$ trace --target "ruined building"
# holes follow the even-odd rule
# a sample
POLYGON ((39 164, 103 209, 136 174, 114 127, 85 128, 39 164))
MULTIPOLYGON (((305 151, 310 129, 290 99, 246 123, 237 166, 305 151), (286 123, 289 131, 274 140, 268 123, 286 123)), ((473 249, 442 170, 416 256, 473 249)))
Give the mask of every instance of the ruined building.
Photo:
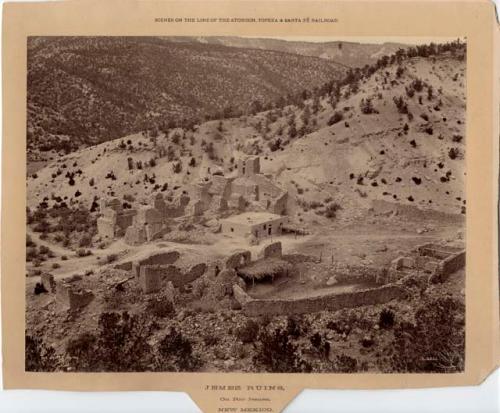
POLYGON ((189 196, 182 194, 174 198, 169 202, 165 201, 162 194, 157 194, 152 199, 149 205, 143 205, 136 209, 131 209, 125 210, 118 199, 114 198, 108 201, 102 201, 100 209, 102 216, 98 218, 97 222, 98 232, 101 237, 109 240, 121 237, 125 237, 125 242, 131 245, 137 245, 153 239, 163 234, 170 219, 176 218, 184 215, 186 207, 189 202, 189 196))
POLYGON ((260 172, 260 157, 248 157, 239 160, 237 164, 237 172, 235 176, 213 175, 209 179, 193 185, 190 196, 183 194, 173 197, 165 197, 160 193, 153 196, 149 203, 138 208, 125 210, 117 198, 101 202, 101 216, 97 221, 99 235, 104 239, 110 240, 119 237, 125 237, 125 242, 130 245, 138 245, 161 237, 168 231, 169 225, 173 219, 183 216, 197 216, 206 213, 217 215, 229 210, 233 213, 239 214, 249 208, 262 214, 267 212, 266 218, 262 215, 251 218, 255 223, 248 224, 248 219, 236 218, 232 227, 228 224, 224 226, 234 231, 250 233, 259 238, 281 232, 283 221, 280 216, 285 214, 288 195, 286 191, 274 183, 271 177, 260 172))
POLYGON ((242 211, 249 205, 260 210, 275 214, 282 215, 286 213, 287 192, 273 182, 271 177, 260 172, 260 158, 255 156, 241 159, 237 161, 237 176, 231 176, 213 175, 209 181, 203 181, 193 186, 193 200, 189 207, 191 215, 200 215, 206 211, 215 212, 221 212, 228 209, 242 211))
POLYGON ((137 211, 132 209, 128 210, 124 210, 120 201, 117 198, 113 198, 108 201, 102 199, 100 206, 100 210, 102 215, 97 221, 98 232, 101 237, 107 239, 112 239, 124 236, 127 228, 132 224, 134 216, 136 215, 137 211))
POLYGON ((190 200, 188 196, 183 194, 179 195, 170 202, 165 202, 164 198, 162 194, 155 194, 152 199, 150 205, 142 206, 137 212, 130 227, 127 228, 125 235, 125 242, 130 245, 138 245, 158 238, 165 234, 168 230, 168 226, 169 220, 185 215, 185 209, 190 200))

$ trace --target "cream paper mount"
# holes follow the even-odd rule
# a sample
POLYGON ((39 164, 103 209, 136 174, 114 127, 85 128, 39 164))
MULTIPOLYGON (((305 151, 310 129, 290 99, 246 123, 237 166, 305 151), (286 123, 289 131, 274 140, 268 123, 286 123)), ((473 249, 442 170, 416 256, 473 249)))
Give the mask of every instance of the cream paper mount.
POLYGON ((366 389, 477 385, 497 366, 499 341, 497 213, 498 183, 498 29, 493 3, 485 1, 330 1, 218 1, 196 2, 124 1, 68 1, 45 3, 6 3, 3 12, 3 87, 2 334, 4 388, 94 391, 166 390, 187 392, 203 411, 280 411, 303 389, 366 389))

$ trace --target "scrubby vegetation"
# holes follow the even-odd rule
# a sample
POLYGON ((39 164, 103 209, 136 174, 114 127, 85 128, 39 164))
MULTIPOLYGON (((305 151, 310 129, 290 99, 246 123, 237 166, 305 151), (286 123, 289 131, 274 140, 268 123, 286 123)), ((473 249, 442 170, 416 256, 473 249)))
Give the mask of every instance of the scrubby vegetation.
MULTIPOLYGON (((47 202, 44 201, 34 210, 27 209, 27 224, 35 233, 39 233, 41 239, 48 239, 52 242, 61 244, 66 247, 72 246, 79 247, 88 247, 92 245, 92 240, 97 232, 97 216, 81 206, 77 207, 68 207, 64 202, 56 203, 53 207, 49 208, 47 202)), ((33 258, 34 250, 30 250, 29 256, 33 258)), ((39 251, 42 254, 50 252, 39 251)), ((28 243, 27 239, 27 246, 31 247, 28 243)))

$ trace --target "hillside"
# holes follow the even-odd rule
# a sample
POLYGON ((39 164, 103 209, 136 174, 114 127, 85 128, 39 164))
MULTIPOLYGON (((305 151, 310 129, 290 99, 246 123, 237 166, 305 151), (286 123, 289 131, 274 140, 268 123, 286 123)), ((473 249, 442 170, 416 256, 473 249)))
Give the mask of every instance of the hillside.
POLYGON ((387 65, 326 95, 308 98, 298 106, 292 105, 263 112, 250 116, 205 122, 190 129, 175 128, 157 137, 141 133, 98 145, 73 153, 50 164, 28 180, 28 206, 34 207, 45 198, 52 205, 57 200, 89 207, 93 200, 102 196, 116 196, 141 202, 157 191, 189 191, 189 184, 205 176, 208 170, 233 172, 235 159, 243 154, 261 154, 263 172, 271 173, 292 195, 288 211, 296 221, 326 219, 321 209, 326 199, 334 199, 346 212, 340 214, 340 218, 355 219, 357 210, 368 208, 373 200, 384 200, 422 208, 455 213, 465 213, 465 62, 462 54, 457 57, 446 52, 437 56, 408 58, 401 62, 387 65))
POLYGON ((174 43, 161 38, 133 37, 56 37, 44 38, 30 37, 28 43, 28 92, 27 135, 28 155, 31 160, 36 159, 40 151, 70 151, 140 131, 179 123, 188 124, 208 116, 230 116, 239 112, 254 111, 282 96, 299 93, 304 89, 312 89, 344 75, 344 66, 319 58, 265 50, 232 48, 221 45, 209 45, 197 43, 174 43))
POLYGON ((344 65, 352 68, 365 66, 367 64, 371 64, 384 55, 394 54, 397 50, 406 48, 410 45, 404 44, 387 42, 378 44, 376 43, 362 43, 347 41, 317 42, 313 42, 273 39, 267 38, 255 38, 233 37, 228 36, 220 37, 214 36, 212 37, 169 37, 169 41, 184 42, 198 42, 204 44, 224 45, 232 47, 271 50, 308 56, 317 57, 342 63, 344 65))

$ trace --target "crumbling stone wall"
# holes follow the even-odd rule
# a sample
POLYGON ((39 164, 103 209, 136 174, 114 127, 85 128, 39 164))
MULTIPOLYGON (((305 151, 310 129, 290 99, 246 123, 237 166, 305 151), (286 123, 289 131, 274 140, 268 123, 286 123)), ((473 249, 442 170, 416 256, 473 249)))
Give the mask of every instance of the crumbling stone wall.
POLYGON ((94 294, 89 290, 82 289, 69 283, 61 282, 57 284, 56 291, 56 299, 57 303, 63 307, 73 310, 79 309, 88 305, 94 298, 94 294))
POLYGON ((233 294, 236 289, 235 299, 241 304, 244 313, 248 316, 252 317, 266 315, 286 315, 308 313, 312 313, 326 310, 335 311, 344 308, 350 308, 368 305, 383 304, 395 299, 401 299, 406 297, 406 291, 402 287, 394 285, 388 285, 377 288, 349 293, 336 294, 332 294, 316 297, 311 297, 300 299, 291 299, 287 300, 281 299, 254 299, 247 295, 244 291, 237 288, 233 288, 233 294))
POLYGON ((400 270, 405 268, 412 269, 410 268, 415 268, 416 264, 415 258, 411 257, 402 256, 397 258, 392 261, 391 262, 391 268, 395 270, 400 270))
POLYGON ((236 209, 239 211, 241 211, 245 208, 246 202, 243 196, 239 194, 234 193, 229 197, 228 202, 228 207, 232 209, 236 209))
POLYGON ((243 306, 249 302, 253 300, 244 290, 240 285, 239 285, 234 284, 232 288, 233 288, 233 295, 238 302, 243 306))
POLYGON ((234 178, 230 178, 218 175, 214 175, 212 178, 212 184, 208 190, 209 194, 213 195, 217 195, 227 200, 231 193, 231 184, 234 178))
POLYGON ((244 251, 239 251, 234 253, 225 259, 225 268, 230 269, 235 269, 248 265, 251 261, 251 252, 247 250, 242 250, 244 251))
POLYGON ((288 199, 288 194, 287 192, 283 192, 282 194, 272 200, 269 207, 268 208, 269 211, 276 214, 282 215, 286 214, 286 211, 288 199))
POLYGON ((105 238, 112 239, 115 237, 115 220, 111 220, 108 218, 103 217, 99 217, 97 220, 97 227, 98 233, 101 237, 105 238))
POLYGON ((143 266, 140 268, 139 279, 139 283, 141 288, 144 293, 150 293, 160 291, 163 274, 162 268, 157 266, 143 266))
POLYGON ((120 236, 120 237, 124 235, 127 228, 133 224, 134 217, 136 216, 137 212, 136 210, 132 209, 131 210, 123 211, 116 216, 116 219, 115 224, 117 228, 115 230, 115 236, 120 236))
POLYGON ((187 278, 192 280, 187 282, 190 282, 200 277, 206 272, 208 267, 206 263, 200 263, 191 267, 187 274, 187 278))
POLYGON ((135 261, 132 265, 132 269, 135 276, 138 277, 139 273, 140 267, 146 265, 167 265, 172 264, 178 260, 180 256, 179 252, 175 250, 163 252, 153 254, 148 257, 141 260, 135 261))
POLYGON ((53 274, 47 273, 43 273, 41 276, 41 282, 44 287, 49 291, 53 293, 56 292, 56 283, 53 274))
POLYGON ((142 226, 138 226, 134 225, 126 229, 124 240, 126 244, 136 246, 134 245, 139 245, 144 243, 147 241, 147 237, 145 228, 142 226))
POLYGON ((140 266, 139 273, 139 280, 142 288, 144 282, 150 282, 154 289, 147 291, 143 288, 144 292, 159 291, 161 282, 164 281, 171 282, 174 287, 178 288, 194 281, 203 275, 207 269, 207 265, 205 263, 201 263, 195 265, 185 272, 177 266, 173 265, 158 265, 152 264, 140 266))
POLYGON ((260 157, 247 157, 245 158, 241 158, 237 161, 237 165, 238 175, 241 176, 249 177, 260 173, 260 157))
POLYGON ((258 255, 258 258, 282 258, 282 246, 281 242, 274 242, 264 247, 258 255))
POLYGON ((465 266, 466 260, 466 253, 467 252, 463 251, 456 254, 450 256, 439 263, 435 272, 430 278, 429 281, 433 283, 442 282, 446 281, 449 277, 452 274, 465 266))

